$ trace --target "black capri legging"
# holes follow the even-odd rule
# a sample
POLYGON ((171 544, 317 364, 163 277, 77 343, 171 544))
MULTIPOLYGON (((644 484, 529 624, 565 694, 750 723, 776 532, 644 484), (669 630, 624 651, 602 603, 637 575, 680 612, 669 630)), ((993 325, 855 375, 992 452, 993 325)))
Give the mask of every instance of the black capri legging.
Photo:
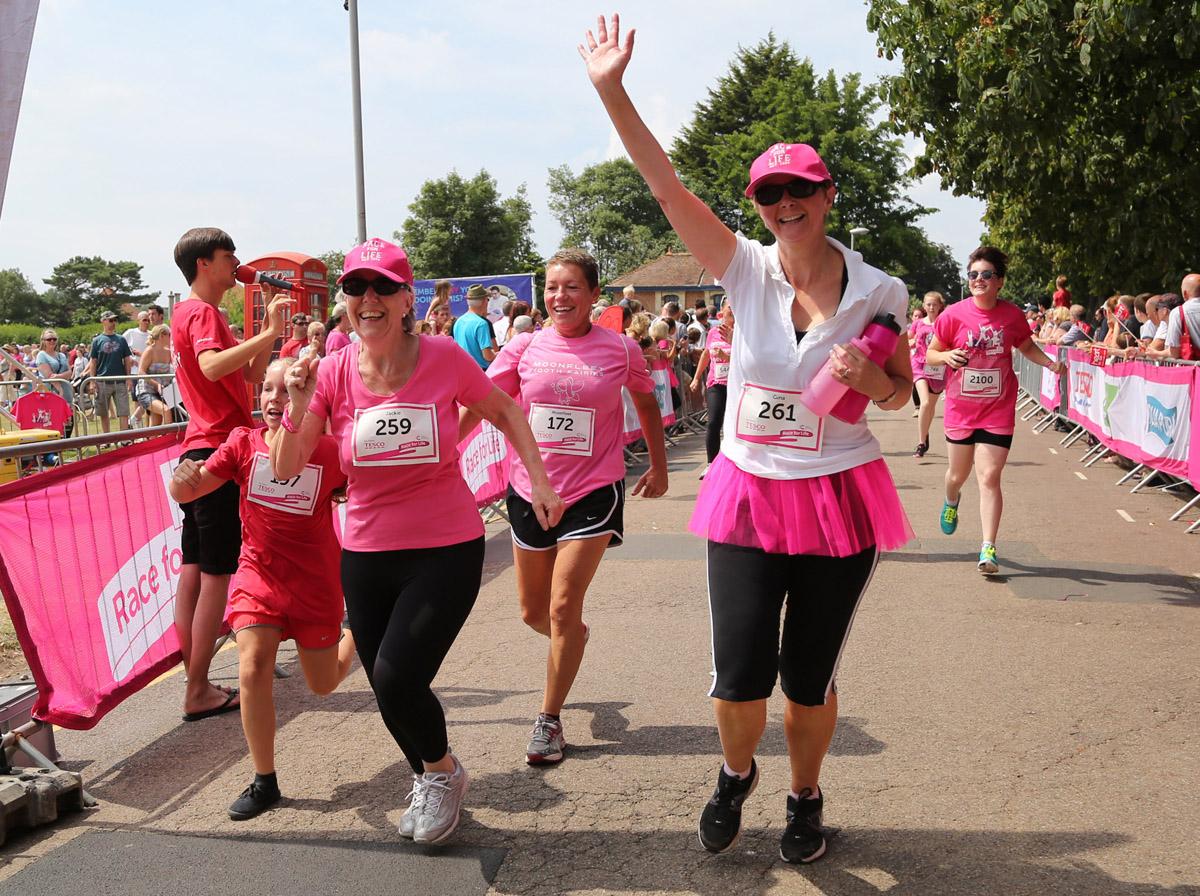
POLYGON ((773 554, 757 549, 708 541, 708 577, 714 663, 712 697, 738 702, 766 699, 772 694, 777 674, 784 693, 791 702, 806 706, 824 705, 830 693, 834 693, 836 672, 859 604, 873 574, 879 556, 875 546, 849 557, 773 554), (780 638, 780 611, 783 615, 783 632, 780 638))
POLYGON ((385 723, 416 775, 424 772, 424 762, 435 762, 447 755, 448 743, 444 712, 430 685, 475 603, 481 582, 484 553, 484 537, 467 542, 435 548, 373 552, 342 551, 341 576, 350 625, 358 652, 385 723))
POLYGON ((727 397, 727 386, 723 384, 715 384, 707 388, 706 395, 707 417, 705 444, 707 459, 710 464, 714 461, 720 450, 722 426, 725 413, 727 397))

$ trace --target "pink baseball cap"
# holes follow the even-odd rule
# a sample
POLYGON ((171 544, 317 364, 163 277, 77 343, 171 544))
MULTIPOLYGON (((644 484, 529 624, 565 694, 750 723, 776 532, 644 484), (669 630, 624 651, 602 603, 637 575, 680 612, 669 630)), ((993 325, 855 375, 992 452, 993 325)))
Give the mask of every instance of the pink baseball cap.
POLYGON ((776 143, 755 159, 750 168, 750 182, 745 191, 745 197, 752 197, 754 192, 763 180, 774 175, 785 174, 793 177, 816 182, 833 181, 825 164, 816 151, 808 144, 796 144, 776 143))
POLYGON ((405 251, 402 247, 378 238, 372 238, 351 250, 345 257, 342 274, 337 283, 342 283, 348 277, 362 271, 369 271, 383 275, 397 282, 413 286, 413 271, 405 251))

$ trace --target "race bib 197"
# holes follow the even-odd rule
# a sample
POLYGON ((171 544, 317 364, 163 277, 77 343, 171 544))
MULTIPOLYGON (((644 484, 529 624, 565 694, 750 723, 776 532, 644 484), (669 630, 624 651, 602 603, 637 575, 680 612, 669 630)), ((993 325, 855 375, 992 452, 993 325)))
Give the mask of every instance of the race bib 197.
POLYGON ((1003 370, 999 368, 989 368, 983 369, 967 367, 962 370, 960 390, 963 397, 974 398, 996 398, 1001 395, 1003 370))
POLYGON ((811 454, 820 454, 823 421, 804 406, 799 400, 800 392, 769 388, 748 383, 742 388, 736 420, 736 437, 740 440, 752 444, 786 448, 811 454))
POLYGON ((440 460, 436 406, 432 404, 386 404, 356 411, 354 430, 353 461, 355 466, 385 466, 436 463, 440 460))
POLYGON ((319 465, 307 464, 298 475, 285 479, 276 479, 273 473, 268 455, 256 452, 247 491, 247 501, 287 513, 309 516, 313 514, 322 479, 322 469, 319 465))
POLYGON ((531 403, 529 415, 529 424, 539 449, 548 453, 582 456, 591 456, 593 452, 595 410, 590 408, 531 403))

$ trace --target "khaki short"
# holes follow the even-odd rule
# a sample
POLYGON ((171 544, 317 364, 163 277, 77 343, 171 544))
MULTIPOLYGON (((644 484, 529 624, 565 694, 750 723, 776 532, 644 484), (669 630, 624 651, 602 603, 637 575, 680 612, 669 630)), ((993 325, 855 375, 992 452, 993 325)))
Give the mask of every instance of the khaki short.
POLYGON ((107 416, 108 406, 111 399, 116 411, 116 417, 128 417, 130 412, 128 384, 124 379, 120 381, 101 381, 96 383, 96 389, 97 413, 101 416, 107 416))

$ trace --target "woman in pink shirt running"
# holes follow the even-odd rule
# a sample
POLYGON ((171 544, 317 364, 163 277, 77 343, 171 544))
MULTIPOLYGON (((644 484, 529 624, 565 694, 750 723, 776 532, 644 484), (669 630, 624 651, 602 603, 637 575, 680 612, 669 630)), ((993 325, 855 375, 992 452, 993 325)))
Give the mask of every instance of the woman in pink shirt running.
MULTIPOLYGON (((490 365, 486 375, 503 391, 518 398, 527 417, 552 486, 568 506, 559 523, 548 530, 535 519, 531 475, 524 458, 513 460, 507 502, 522 613, 525 623, 550 640, 543 700, 526 751, 526 761, 533 766, 561 762, 566 744, 560 713, 581 663, 589 632, 582 618, 584 597, 607 547, 622 544, 626 476, 623 455, 623 389, 630 391, 652 461, 631 493, 652 498, 664 494, 668 481, 662 419, 642 352, 631 338, 591 323, 591 310, 600 293, 597 262, 586 251, 564 248, 547 262, 544 299, 554 328, 515 336, 490 365)), ((473 429, 476 415, 467 412, 459 423, 461 435, 473 429)))
POLYGON ((1012 365, 1012 350, 1016 349, 1033 362, 1061 374, 1064 366, 1050 359, 1033 341, 1022 311, 999 296, 1007 269, 1007 256, 995 247, 981 246, 970 255, 968 271, 970 298, 954 305, 940 315, 934 327, 934 337, 926 352, 926 364, 948 365, 944 422, 949 459, 945 482, 946 495, 941 516, 941 529, 947 536, 956 530, 961 489, 974 466, 980 493, 980 512, 983 534, 977 569, 986 576, 998 572, 996 541, 1003 505, 1000 480, 1012 442, 1018 388, 1012 365))
POLYGON ((284 376, 291 404, 282 419, 283 432, 271 447, 271 461, 277 479, 293 477, 303 469, 328 423, 349 481, 340 571, 351 630, 383 719, 414 771, 412 799, 400 822, 400 834, 422 843, 443 842, 456 828, 467 781, 465 770, 449 750, 444 712, 430 685, 475 602, 481 581, 484 552, 484 528, 472 494, 461 475, 457 447, 459 408, 467 407, 496 425, 514 447, 528 473, 528 495, 537 528, 557 525, 563 504, 552 489, 528 424, 512 399, 496 388, 472 359, 451 340, 415 335, 413 273, 403 248, 375 238, 349 252, 340 281, 359 341, 328 358, 297 361, 284 376))
POLYGON ((935 323, 945 307, 945 300, 941 293, 934 291, 926 293, 923 300, 924 316, 914 319, 909 331, 914 377, 914 388, 917 396, 919 439, 913 457, 922 458, 929 451, 929 434, 938 399, 944 388, 946 366, 928 363, 927 351, 933 337, 935 323))

